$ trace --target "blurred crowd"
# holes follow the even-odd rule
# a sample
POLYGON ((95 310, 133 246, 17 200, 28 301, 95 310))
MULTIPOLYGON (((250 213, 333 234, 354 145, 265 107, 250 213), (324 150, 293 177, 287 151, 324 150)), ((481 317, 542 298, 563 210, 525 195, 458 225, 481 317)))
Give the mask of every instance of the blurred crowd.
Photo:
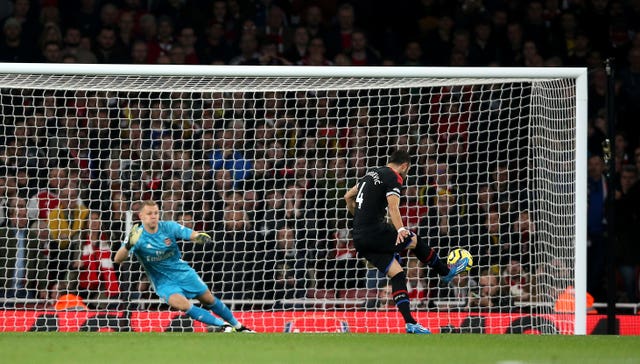
MULTIPOLYGON (((366 299, 368 305, 386 305, 386 282, 354 255, 348 231, 348 216, 341 197, 367 168, 384 163, 390 149, 407 147, 417 159, 402 202, 405 223, 445 253, 456 245, 468 248, 477 259, 474 271, 443 288, 414 259, 406 261, 411 290, 417 304, 430 308, 435 300, 458 299, 472 307, 512 307, 515 301, 530 302, 559 292, 537 292, 535 287, 570 288, 571 257, 540 258, 536 251, 529 196, 523 196, 529 171, 525 165, 528 129, 527 90, 454 90, 436 87, 416 93, 340 92, 128 93, 2 89, 2 147, 0 151, 0 291, 6 296, 49 300, 63 292, 75 292, 84 298, 108 297, 128 300, 149 297, 149 286, 132 261, 133 267, 114 267, 110 258, 124 237, 126 214, 140 199, 153 198, 160 202, 164 218, 214 234, 214 246, 184 245, 184 256, 224 298, 273 301, 310 297, 366 299), (445 105, 448 109, 434 118, 433 105, 445 105)), ((143 0, 97 1, 14 0, 0 4, 3 37, 0 43, 0 61, 154 64, 397 66, 577 66, 589 68, 588 291, 599 301, 605 301, 607 289, 615 289, 621 301, 638 302, 639 246, 634 227, 638 226, 640 153, 638 120, 640 101, 640 1, 593 0, 537 1, 466 0, 456 1, 236 1, 143 0), (607 76, 602 63, 611 57, 615 70, 616 120, 608 120, 606 109, 607 76), (615 187, 615 246, 609 246, 606 204, 609 165, 615 187), (605 252, 615 253, 617 288, 605 287, 605 252), (616 125, 615 146, 608 166, 602 146, 610 122, 616 125)))

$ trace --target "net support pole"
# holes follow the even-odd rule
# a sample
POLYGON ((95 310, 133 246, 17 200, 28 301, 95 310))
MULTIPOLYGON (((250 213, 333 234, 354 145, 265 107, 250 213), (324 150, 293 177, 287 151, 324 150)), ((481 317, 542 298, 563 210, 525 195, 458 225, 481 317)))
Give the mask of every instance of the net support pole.
POLYGON ((588 109, 587 105, 588 97, 588 82, 586 69, 583 69, 583 73, 578 76, 576 80, 576 156, 575 160, 576 164, 575 168, 576 172, 576 186, 575 203, 576 209, 575 220, 575 284, 574 289, 575 295, 575 320, 574 335, 586 335, 586 321, 587 309, 586 305, 587 249, 587 169, 588 109))

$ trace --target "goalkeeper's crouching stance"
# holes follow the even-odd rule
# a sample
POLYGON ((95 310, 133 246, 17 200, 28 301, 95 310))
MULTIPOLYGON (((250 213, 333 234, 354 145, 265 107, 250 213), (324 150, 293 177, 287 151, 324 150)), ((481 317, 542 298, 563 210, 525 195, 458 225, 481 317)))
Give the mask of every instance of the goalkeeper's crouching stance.
POLYGON ((119 263, 125 261, 132 253, 140 261, 158 296, 173 308, 184 312, 192 318, 213 327, 215 331, 221 331, 254 332, 239 322, 227 306, 214 296, 193 268, 181 259, 181 255, 176 239, 189 240, 202 244, 211 242, 210 236, 205 233, 199 233, 172 221, 159 221, 159 207, 155 201, 143 201, 138 212, 142 225, 134 225, 127 239, 115 255, 114 262, 119 263), (204 308, 196 307, 189 301, 194 298, 198 299, 204 308), (220 317, 214 316, 211 311, 220 317))

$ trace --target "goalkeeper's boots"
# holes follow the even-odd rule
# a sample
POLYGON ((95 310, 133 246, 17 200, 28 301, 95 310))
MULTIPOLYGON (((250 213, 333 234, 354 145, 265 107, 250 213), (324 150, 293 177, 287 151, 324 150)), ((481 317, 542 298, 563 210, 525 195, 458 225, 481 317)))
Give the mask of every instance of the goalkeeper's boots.
POLYGON ((235 328, 236 332, 249 333, 256 333, 256 332, 243 325, 239 328, 235 328))
POLYGON ((449 268, 449 272, 446 276, 442 276, 441 280, 445 283, 448 284, 454 277, 455 276, 465 271, 469 264, 469 259, 466 257, 459 260, 455 263, 450 266, 449 268))
POLYGON ((207 328, 209 332, 222 333, 231 333, 236 331, 236 329, 232 326, 228 324, 223 324, 225 325, 217 326, 208 326, 207 328))
POLYGON ((409 334, 431 334, 431 331, 421 325, 422 324, 417 323, 413 324, 411 323, 407 323, 406 326, 406 332, 409 334))

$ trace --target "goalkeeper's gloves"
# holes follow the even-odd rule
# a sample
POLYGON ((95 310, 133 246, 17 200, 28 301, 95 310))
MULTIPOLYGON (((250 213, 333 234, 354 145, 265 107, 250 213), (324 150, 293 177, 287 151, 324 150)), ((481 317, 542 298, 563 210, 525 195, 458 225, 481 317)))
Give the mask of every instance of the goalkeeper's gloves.
POLYGON ((205 233, 201 232, 200 234, 199 232, 193 241, 199 244, 203 244, 212 242, 212 240, 211 236, 205 233))
POLYGON ((128 239, 125 245, 125 249, 129 250, 137 243, 141 236, 143 231, 143 227, 138 224, 134 224, 129 234, 128 239))

